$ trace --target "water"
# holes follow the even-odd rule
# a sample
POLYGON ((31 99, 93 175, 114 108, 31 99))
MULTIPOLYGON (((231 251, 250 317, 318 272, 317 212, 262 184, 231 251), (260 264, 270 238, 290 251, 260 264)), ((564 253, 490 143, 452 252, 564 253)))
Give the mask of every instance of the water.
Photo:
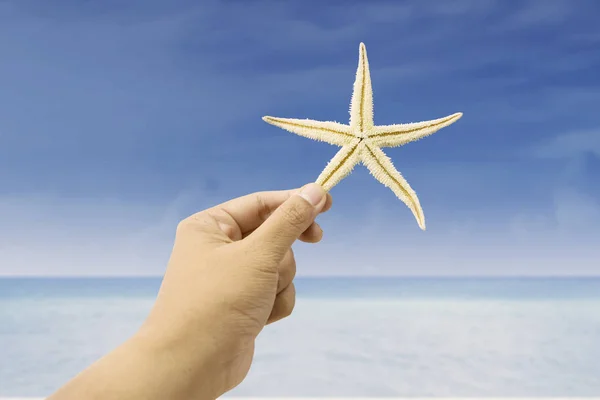
MULTIPOLYGON (((299 298, 292 317, 266 328, 258 339, 255 361, 247 379, 229 395, 239 396, 600 396, 600 278, 557 279, 459 279, 339 278, 317 279, 297 278, 297 289, 299 298)), ((80 370, 117 345, 136 330, 149 311, 160 283, 158 279, 0 279, 0 396, 46 396, 80 370)))

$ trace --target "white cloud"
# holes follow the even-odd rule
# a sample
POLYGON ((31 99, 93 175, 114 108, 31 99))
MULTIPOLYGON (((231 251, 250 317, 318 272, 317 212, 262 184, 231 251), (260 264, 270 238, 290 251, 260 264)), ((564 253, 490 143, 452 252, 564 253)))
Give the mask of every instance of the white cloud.
MULTIPOLYGON (((467 219, 457 215, 440 219, 439 212, 428 208, 425 213, 431 218, 428 231, 421 233, 409 211, 391 195, 383 197, 384 189, 365 196, 353 197, 335 195, 333 209, 318 219, 325 231, 323 243, 315 244, 297 243, 295 247, 300 276, 315 275, 537 275, 600 274, 597 261, 600 256, 597 242, 600 238, 600 208, 588 198, 577 193, 558 193, 554 209, 538 211, 533 207, 506 219, 501 215, 474 213, 467 219), (370 196, 370 204, 363 201, 370 196)), ((183 218, 223 200, 214 196, 186 190, 167 203, 151 205, 93 200, 16 198, 11 201, 4 200, 0 206, 0 275, 162 275, 172 247, 176 225, 183 218)))
POLYGON ((192 209, 210 198, 198 199, 198 195, 190 191, 182 191, 178 196, 167 204, 129 203, 98 199, 78 199, 38 197, 18 197, 0 199, 0 219, 3 223, 0 229, 0 275, 117 275, 159 275, 164 270, 172 245, 177 224, 192 209))

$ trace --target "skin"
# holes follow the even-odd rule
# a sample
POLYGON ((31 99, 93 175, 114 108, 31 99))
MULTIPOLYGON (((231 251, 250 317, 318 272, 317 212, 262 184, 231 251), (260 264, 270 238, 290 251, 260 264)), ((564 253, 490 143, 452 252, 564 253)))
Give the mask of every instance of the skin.
POLYGON ((315 221, 317 215, 331 208, 331 197, 319 185, 309 184, 300 189, 256 193, 231 200, 188 217, 179 223, 171 256, 155 303, 148 317, 135 335, 75 377, 51 396, 47 400, 162 399, 215 399, 236 386, 246 377, 252 362, 256 338, 264 326, 291 315, 295 302, 294 277, 296 273, 296 265, 291 247, 297 239, 314 244, 322 239, 322 230, 315 221))

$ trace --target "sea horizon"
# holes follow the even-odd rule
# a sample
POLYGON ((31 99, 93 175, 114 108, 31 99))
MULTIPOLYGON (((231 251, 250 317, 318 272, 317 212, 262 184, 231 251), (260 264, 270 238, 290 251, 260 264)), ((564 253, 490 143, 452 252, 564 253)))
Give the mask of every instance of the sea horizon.
MULTIPOLYGON (((294 281, 298 297, 328 298, 333 297, 385 298, 389 297, 400 298, 410 297, 495 298, 541 299, 546 298, 600 298, 600 276, 549 276, 297 276, 294 281)), ((136 296, 149 296, 157 293, 163 276, 0 276, 0 297, 47 295, 51 296, 96 295, 118 294, 136 296)))
MULTIPOLYGON (((245 382, 226 395, 238 397, 515 397, 565 397, 600 396, 600 353, 600 277, 419 277, 411 276, 331 277, 300 276, 296 278, 297 302, 292 316, 267 327, 258 337, 254 362, 245 382)), ((152 307, 162 277, 14 277, 0 277, 0 361, 0 397, 45 397, 82 369, 112 349, 136 331, 152 307)))

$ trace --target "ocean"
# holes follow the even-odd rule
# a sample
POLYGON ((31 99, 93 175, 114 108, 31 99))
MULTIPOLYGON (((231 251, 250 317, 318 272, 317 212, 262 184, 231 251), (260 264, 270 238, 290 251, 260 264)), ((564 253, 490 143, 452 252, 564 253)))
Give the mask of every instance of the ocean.
MULTIPOLYGON (((342 396, 347 397, 430 396, 543 397, 570 396, 600 396, 600 278, 513 278, 507 279, 445 278, 296 278, 298 300, 292 316, 266 328, 258 338, 254 362, 246 381, 227 395, 236 396, 342 396)), ((137 329, 149 311, 160 284, 159 278, 109 278, 88 279, 0 278, 0 396, 46 396, 79 371, 120 343, 137 329)))

